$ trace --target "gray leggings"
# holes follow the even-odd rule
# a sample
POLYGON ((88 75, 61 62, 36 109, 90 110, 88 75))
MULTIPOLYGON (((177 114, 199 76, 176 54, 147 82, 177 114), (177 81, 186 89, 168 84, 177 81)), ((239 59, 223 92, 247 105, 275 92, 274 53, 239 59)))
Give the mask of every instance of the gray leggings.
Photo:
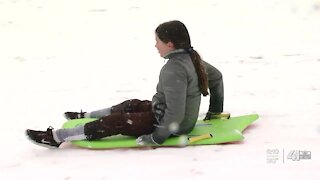
POLYGON ((111 108, 105 108, 103 109, 102 109, 90 112, 91 113, 86 113, 86 117, 91 118, 97 118, 97 119, 102 117, 107 116, 111 114, 111 108))

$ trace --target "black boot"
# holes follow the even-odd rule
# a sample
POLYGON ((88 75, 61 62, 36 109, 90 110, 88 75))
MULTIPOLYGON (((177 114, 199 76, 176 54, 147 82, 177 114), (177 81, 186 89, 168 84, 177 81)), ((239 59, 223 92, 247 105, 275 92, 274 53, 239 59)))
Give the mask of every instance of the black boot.
POLYGON ((57 148, 62 144, 60 143, 59 143, 54 140, 52 132, 53 128, 50 126, 51 127, 47 128, 47 131, 37 131, 29 129, 26 130, 26 135, 28 136, 29 140, 38 145, 41 146, 49 148, 57 148))
POLYGON ((65 112, 64 114, 65 118, 70 120, 71 119, 77 119, 84 118, 84 116, 86 112, 82 112, 82 109, 79 114, 79 112, 65 112))

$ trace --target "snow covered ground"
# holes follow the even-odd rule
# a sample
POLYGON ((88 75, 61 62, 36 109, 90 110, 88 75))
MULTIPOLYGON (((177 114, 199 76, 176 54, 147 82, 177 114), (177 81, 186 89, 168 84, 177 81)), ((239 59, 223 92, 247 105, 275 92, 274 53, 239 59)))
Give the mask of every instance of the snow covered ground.
MULTIPOLYGON (((1 122, 0 131, 1 143, 0 166, 0 179, 48 179, 57 180, 100 179, 268 179, 319 179, 320 153, 320 0, 314 0, 201 0, 163 0, 159 1, 143 0, 125 0, 119 1, 87 0, 0 0, 0 94, 1 122), (67 144, 60 149, 51 150, 36 146, 25 139, 24 132, 25 128, 45 129, 50 125, 59 129, 64 121, 63 112, 84 110, 89 111, 113 105, 129 98, 150 99, 155 91, 159 71, 164 63, 155 50, 154 30, 161 22, 175 19, 183 21, 188 27, 194 48, 208 61, 223 72, 225 84, 225 111, 231 112, 233 116, 254 113, 260 114, 260 119, 244 132, 245 138, 243 142, 222 145, 176 148, 103 150, 99 151, 80 149, 67 144), (311 159, 302 159, 294 161, 290 158, 299 153, 311 153, 311 159)), ((203 118, 208 106, 208 98, 203 98, 199 119, 203 118)))

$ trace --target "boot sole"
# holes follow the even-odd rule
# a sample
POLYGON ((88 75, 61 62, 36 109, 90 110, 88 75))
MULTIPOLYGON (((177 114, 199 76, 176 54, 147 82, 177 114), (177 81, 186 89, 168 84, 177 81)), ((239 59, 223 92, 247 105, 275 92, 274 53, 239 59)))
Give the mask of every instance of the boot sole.
POLYGON ((40 146, 50 149, 58 149, 59 147, 47 145, 48 144, 39 143, 30 138, 26 129, 25 134, 25 135, 29 141, 30 141, 34 144, 40 146))

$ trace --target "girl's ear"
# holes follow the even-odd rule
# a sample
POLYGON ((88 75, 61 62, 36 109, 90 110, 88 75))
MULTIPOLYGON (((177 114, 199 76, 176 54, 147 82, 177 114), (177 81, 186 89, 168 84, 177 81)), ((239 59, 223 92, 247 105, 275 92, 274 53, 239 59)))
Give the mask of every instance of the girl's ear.
POLYGON ((173 48, 174 48, 174 45, 170 40, 167 44, 168 47, 173 48))

